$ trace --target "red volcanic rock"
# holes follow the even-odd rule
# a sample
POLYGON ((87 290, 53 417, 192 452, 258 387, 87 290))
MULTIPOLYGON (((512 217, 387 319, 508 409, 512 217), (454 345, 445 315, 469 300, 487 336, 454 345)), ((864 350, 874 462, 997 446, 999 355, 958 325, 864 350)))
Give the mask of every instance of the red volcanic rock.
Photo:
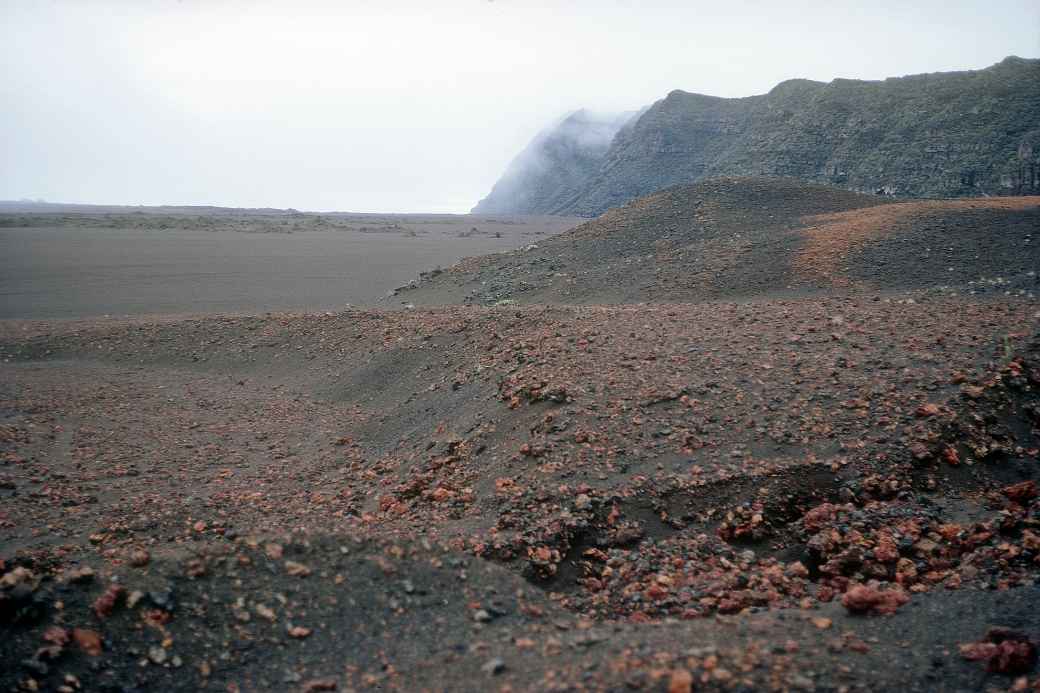
POLYGON ((859 584, 851 587, 844 595, 841 603, 852 613, 864 614, 872 612, 879 614, 891 614, 898 610, 901 606, 909 601, 907 594, 899 587, 886 590, 880 590, 875 587, 859 584))
POLYGON ((93 611, 100 620, 109 617, 125 593, 125 588, 120 585, 112 585, 99 597, 93 602, 93 611))
POLYGON ((931 403, 927 403, 918 407, 915 412, 915 415, 920 418, 925 418, 938 415, 941 411, 938 405, 931 403))
POLYGON ((1031 500, 1037 497, 1038 493, 1036 482, 1033 480, 1028 480, 1003 488, 1002 492, 1008 499, 1021 505, 1025 505, 1031 500))
POLYGON ((983 640, 974 643, 962 644, 960 648, 961 656, 967 660, 985 662, 987 671, 994 673, 1011 674, 1022 674, 1030 672, 1036 666, 1038 655, 1036 646, 1025 633, 1002 627, 996 627, 989 630, 983 640))
POLYGON ((102 644, 101 639, 98 633, 92 630, 76 628, 72 631, 72 636, 79 648, 88 655, 93 657, 100 656, 102 652, 102 644))

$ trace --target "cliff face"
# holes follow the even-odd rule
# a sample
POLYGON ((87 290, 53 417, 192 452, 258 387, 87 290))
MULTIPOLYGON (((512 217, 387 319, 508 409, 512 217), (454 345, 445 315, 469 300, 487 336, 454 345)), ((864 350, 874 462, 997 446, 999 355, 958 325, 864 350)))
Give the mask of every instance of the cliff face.
POLYGON ((512 162, 490 193, 473 208, 472 213, 513 214, 552 214, 572 203, 598 169, 615 135, 634 114, 597 114, 581 109, 539 134, 512 162))
POLYGON ((565 189, 554 190, 550 181, 561 176, 548 169, 541 174, 542 187, 525 187, 515 193, 516 212, 596 215, 634 198, 673 185, 721 175, 780 175, 862 191, 909 197, 946 197, 1040 193, 1040 61, 1011 57, 985 70, 919 75, 875 81, 837 80, 827 83, 799 80, 785 81, 766 94, 736 100, 673 91, 620 131, 599 157, 591 151, 579 170, 572 166, 565 189))

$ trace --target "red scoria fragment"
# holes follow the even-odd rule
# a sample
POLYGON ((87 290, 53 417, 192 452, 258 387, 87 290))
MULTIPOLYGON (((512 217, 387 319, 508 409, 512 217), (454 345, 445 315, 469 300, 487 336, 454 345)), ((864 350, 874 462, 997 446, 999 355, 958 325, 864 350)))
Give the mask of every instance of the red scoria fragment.
POLYGON ((910 451, 914 458, 918 460, 924 460, 931 456, 931 452, 928 447, 922 443, 918 442, 910 445, 910 451))
POLYGON ((802 519, 803 524, 808 530, 815 531, 823 528, 827 523, 835 518, 842 507, 829 503, 824 503, 808 511, 802 519))
POLYGON ((70 637, 69 632, 67 629, 57 626, 53 626, 44 631, 43 638, 44 641, 56 646, 65 646, 69 641, 70 637))
POLYGON ((125 588, 119 585, 112 585, 99 597, 93 602, 93 610, 99 619, 107 618, 113 611, 115 607, 125 592, 125 588))
POLYGON ((932 403, 926 403, 917 408, 915 415, 922 418, 934 416, 940 414, 940 408, 936 405, 932 403))
POLYGON ((873 586, 858 584, 849 588, 842 598, 842 603, 850 612, 864 614, 870 612, 881 614, 891 614, 898 610, 901 606, 909 601, 907 594, 899 587, 892 588, 887 590, 880 590, 873 586))
POLYGON ((73 638, 80 649, 89 656, 100 656, 102 652, 102 646, 101 639, 97 632, 90 630, 77 628, 73 630, 73 638))
POLYGON ((878 543, 874 550, 876 559, 883 563, 891 563, 896 562, 899 558, 898 546, 891 535, 887 533, 883 533, 879 538, 878 543))
POLYGON ((1003 488, 1002 492, 1008 499, 1020 505, 1025 505, 1031 500, 1037 497, 1038 492, 1035 480, 1028 480, 1003 488))
POLYGON ((452 498, 454 494, 448 489, 442 486, 438 486, 431 494, 432 499, 437 502, 443 502, 452 498))
POLYGON ((1036 666, 1038 655, 1037 648, 1025 634, 1008 628, 996 627, 989 630, 982 641, 960 645, 961 656, 969 661, 985 661, 986 670, 993 673, 1014 674, 1022 674, 1030 672, 1036 666))
POLYGON ((52 626, 44 632, 43 637, 44 642, 49 644, 37 649, 35 656, 35 660, 56 659, 61 656, 65 645, 67 645, 70 639, 69 630, 58 626, 52 626))
POLYGON ((966 385, 961 388, 965 396, 971 399, 978 399, 982 397, 985 392, 985 388, 979 386, 966 385))
POLYGON ((690 671, 686 669, 677 669, 672 672, 668 685, 668 693, 691 693, 693 684, 693 677, 690 671))
POLYGON ((148 551, 141 549, 136 549, 131 553, 129 561, 131 566, 138 567, 145 567, 149 562, 151 557, 148 551))

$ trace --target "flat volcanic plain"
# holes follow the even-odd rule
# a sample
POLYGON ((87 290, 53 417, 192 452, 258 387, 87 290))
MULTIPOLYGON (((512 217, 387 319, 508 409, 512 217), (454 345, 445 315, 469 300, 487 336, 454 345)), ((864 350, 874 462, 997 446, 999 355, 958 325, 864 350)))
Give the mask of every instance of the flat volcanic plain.
POLYGON ((1007 198, 965 210, 941 202, 897 203, 757 178, 652 196, 532 247, 433 271, 393 298, 420 308, 0 322, 0 685, 13 690, 651 690, 1029 690, 1037 684, 1040 582, 1040 304, 1032 294, 1036 199, 1007 198), (863 269, 896 261, 887 244, 943 256, 914 276, 863 269), (671 222, 644 222, 667 201, 671 222), (1011 258, 998 273, 986 248, 1011 258), (726 272, 757 279, 740 290, 726 272), (598 253, 593 262, 573 249, 586 243, 598 253), (613 262, 613 285, 596 267, 613 262))
POLYGON ((383 303, 388 292, 415 279, 418 272, 451 265, 464 256, 500 252, 535 243, 575 225, 580 219, 553 217, 497 217, 485 215, 407 215, 290 213, 278 210, 225 210, 218 208, 149 208, 137 213, 124 208, 75 207, 44 213, 28 212, 0 205, 0 318, 41 319, 160 314, 188 314, 330 309, 383 303))

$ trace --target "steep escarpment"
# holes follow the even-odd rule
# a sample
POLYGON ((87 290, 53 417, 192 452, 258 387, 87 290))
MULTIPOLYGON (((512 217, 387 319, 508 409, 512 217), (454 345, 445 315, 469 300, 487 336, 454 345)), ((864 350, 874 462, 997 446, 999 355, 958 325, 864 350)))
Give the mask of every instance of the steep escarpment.
POLYGON ((1033 194, 1040 189, 1040 61, 1011 57, 984 70, 916 75, 877 81, 837 79, 829 83, 790 79, 765 94, 732 100, 675 90, 618 133, 595 167, 587 160, 583 169, 592 172, 579 186, 571 177, 566 188, 549 198, 534 187, 516 192, 517 212, 595 215, 635 198, 673 185, 721 175, 759 175, 790 176, 858 191, 908 197, 950 197, 1033 194))
POLYGON ((584 110, 579 110, 541 133, 512 161, 506 172, 489 194, 474 207, 473 214, 515 214, 527 209, 539 209, 541 214, 552 214, 557 209, 571 203, 598 168, 615 135, 634 114, 630 112, 619 114, 599 114, 584 110))

